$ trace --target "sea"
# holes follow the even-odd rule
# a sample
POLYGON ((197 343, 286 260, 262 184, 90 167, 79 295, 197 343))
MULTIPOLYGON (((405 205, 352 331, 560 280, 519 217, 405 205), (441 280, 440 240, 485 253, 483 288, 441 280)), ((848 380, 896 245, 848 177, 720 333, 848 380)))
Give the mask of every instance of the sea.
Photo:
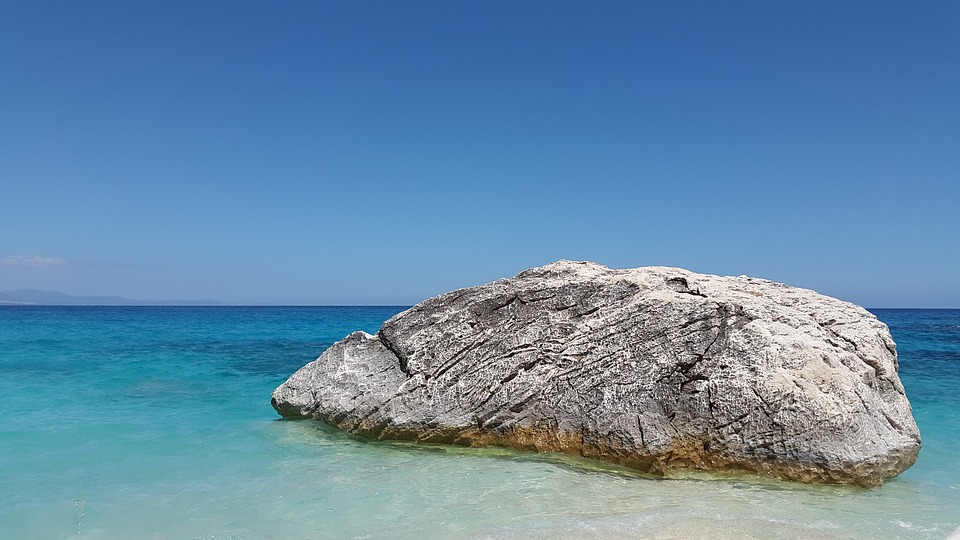
POLYGON ((271 392, 291 374, 355 329, 371 332, 404 307, 76 307, 0 306, 0 539, 219 539, 428 538, 528 539, 581 538, 933 539, 960 538, 960 310, 871 309, 890 327, 899 349, 900 373, 922 434, 924 444, 916 465, 875 490, 837 486, 811 486, 754 477, 685 473, 662 479, 559 455, 362 440, 311 420, 281 420, 270 405, 271 392))

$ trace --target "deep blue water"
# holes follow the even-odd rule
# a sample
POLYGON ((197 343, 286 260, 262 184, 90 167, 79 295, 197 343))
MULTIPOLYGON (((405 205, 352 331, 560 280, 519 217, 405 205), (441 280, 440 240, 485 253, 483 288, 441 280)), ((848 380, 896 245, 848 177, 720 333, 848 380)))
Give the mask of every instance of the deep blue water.
POLYGON ((872 310, 890 326, 900 354, 900 372, 924 439, 918 464, 877 490, 806 486, 756 479, 720 479, 696 475, 666 480, 649 479, 555 456, 361 441, 311 421, 281 421, 269 404, 271 390, 333 343, 356 329, 373 332, 400 307, 78 307, 3 306, 0 317, 0 538, 303 538, 488 537, 492 538, 619 537, 670 538, 947 538, 960 524, 960 310, 872 310))

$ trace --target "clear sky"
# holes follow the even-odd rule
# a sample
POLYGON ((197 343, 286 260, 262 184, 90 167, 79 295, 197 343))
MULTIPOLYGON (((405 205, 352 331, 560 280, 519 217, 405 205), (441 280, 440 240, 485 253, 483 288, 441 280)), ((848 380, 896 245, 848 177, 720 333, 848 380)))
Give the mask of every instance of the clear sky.
POLYGON ((410 304, 450 289, 479 284, 559 259, 591 260, 614 267, 670 265, 713 274, 749 274, 810 288, 871 307, 960 307, 960 2, 785 2, 283 1, 90 1, 0 0, 0 290, 27 288, 158 300, 211 298, 230 303, 410 304))

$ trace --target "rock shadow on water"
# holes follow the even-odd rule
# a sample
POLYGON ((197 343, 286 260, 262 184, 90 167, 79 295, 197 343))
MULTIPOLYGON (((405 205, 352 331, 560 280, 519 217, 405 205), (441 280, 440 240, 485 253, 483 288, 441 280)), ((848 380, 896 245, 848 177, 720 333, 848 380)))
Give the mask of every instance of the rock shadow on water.
POLYGON ((426 460, 431 457, 468 458, 483 460, 502 460, 517 463, 539 464, 578 474, 607 476, 612 478, 642 482, 669 483, 673 482, 720 485, 728 484, 730 490, 758 492, 792 492, 810 494, 830 498, 869 493, 869 489, 852 485, 805 484, 747 472, 720 472, 689 470, 670 471, 666 474, 653 474, 618 464, 555 452, 530 452, 502 446, 473 447, 426 442, 371 439, 344 431, 320 421, 298 418, 279 418, 272 421, 276 426, 283 426, 282 439, 304 447, 343 447, 361 450, 365 448, 383 450, 408 456, 421 456, 426 460))

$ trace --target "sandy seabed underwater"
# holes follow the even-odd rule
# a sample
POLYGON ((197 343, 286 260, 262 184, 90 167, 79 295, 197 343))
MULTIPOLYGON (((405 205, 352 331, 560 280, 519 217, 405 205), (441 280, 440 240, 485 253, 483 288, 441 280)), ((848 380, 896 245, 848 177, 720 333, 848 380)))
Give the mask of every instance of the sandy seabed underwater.
POLYGON ((372 331, 403 307, 71 307, 1 306, 0 319, 0 539, 96 539, 505 538, 865 538, 944 539, 960 533, 960 310, 871 310, 889 326, 898 345, 901 375, 924 439, 917 465, 878 489, 802 485, 755 478, 722 478, 693 474, 662 480, 561 456, 395 443, 368 443, 313 421, 280 420, 269 404, 271 391, 292 373, 353 330, 372 331))

